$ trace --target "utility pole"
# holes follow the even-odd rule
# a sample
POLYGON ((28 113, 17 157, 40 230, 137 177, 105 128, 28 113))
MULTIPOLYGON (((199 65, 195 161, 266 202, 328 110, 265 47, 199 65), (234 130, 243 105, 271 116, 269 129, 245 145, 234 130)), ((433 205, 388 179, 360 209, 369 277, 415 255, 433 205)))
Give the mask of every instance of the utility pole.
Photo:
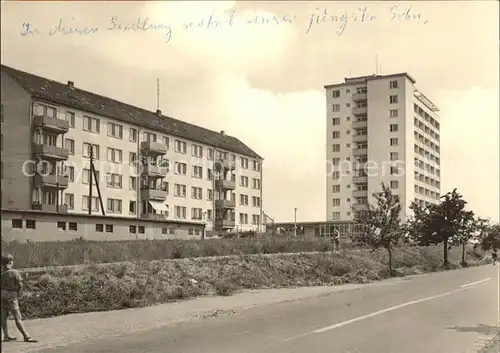
POLYGON ((93 148, 92 144, 89 144, 89 152, 90 162, 89 181, 89 190, 88 209, 89 216, 92 212, 92 200, 93 196, 92 192, 93 186, 93 171, 92 173, 93 167, 93 148))
POLYGON ((297 208, 294 208, 294 235, 296 238, 297 234, 297 222, 296 218, 297 212, 297 208))
POLYGON ((57 165, 57 162, 56 164, 56 169, 55 167, 56 175, 56 211, 58 214, 59 210, 59 191, 60 193, 59 186, 58 175, 59 173, 57 165))
POLYGON ((101 210, 102 215, 105 216, 105 211, 102 198, 100 191, 99 183, 96 171, 94 166, 93 153, 93 147, 94 146, 90 145, 90 170, 89 191, 89 209, 88 214, 91 214, 92 198, 92 177, 94 177, 98 194, 101 210))

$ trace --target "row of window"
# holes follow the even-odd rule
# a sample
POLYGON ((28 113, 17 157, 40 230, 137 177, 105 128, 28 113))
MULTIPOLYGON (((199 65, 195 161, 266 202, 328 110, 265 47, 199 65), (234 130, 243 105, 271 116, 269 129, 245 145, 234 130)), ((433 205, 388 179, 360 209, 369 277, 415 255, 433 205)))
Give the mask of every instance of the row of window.
MULTIPOLYGON (((399 88, 399 84, 397 80, 392 80, 390 81, 389 82, 389 89, 397 89, 399 88)), ((358 94, 367 93, 367 87, 365 86, 359 86, 361 87, 356 87, 356 93, 358 94)), ((332 93, 332 98, 339 98, 340 96, 340 90, 333 90, 332 93)), ((346 93, 350 93, 350 89, 348 87, 346 90, 346 93)))
MULTIPOLYGON (((367 191, 368 189, 368 184, 366 183, 355 183, 354 186, 354 191, 367 191)), ((393 180, 389 182, 389 184, 391 189, 398 189, 399 187, 399 183, 397 180, 393 180)), ((333 185, 332 186, 332 193, 340 193, 341 191, 341 185, 339 184, 335 184, 333 185)), ((346 184, 346 188, 349 189, 351 188, 351 184, 346 184)), ((348 199, 348 202, 350 202, 350 199, 348 199)))
POLYGON ((440 148, 439 144, 437 144, 431 141, 423 135, 418 132, 419 131, 414 131, 414 137, 417 142, 431 148, 433 150, 438 153, 440 153, 440 148))
POLYGON ((439 177, 440 175, 440 169, 436 168, 433 166, 421 160, 417 157, 415 157, 414 160, 415 167, 427 172, 428 172, 439 177))
POLYGON ((416 144, 414 144, 414 153, 419 155, 437 164, 440 164, 440 158, 435 155, 434 154, 423 147, 419 146, 416 144))
MULTIPOLYGON (((398 95, 390 95, 389 98, 389 104, 398 104, 399 100, 398 95)), ((359 101, 361 102, 357 102, 353 105, 357 108, 363 108, 368 107, 368 105, 366 101, 359 101)), ((337 113, 341 111, 341 105, 339 104, 332 104, 332 112, 337 113)), ((349 108, 351 107, 351 103, 346 103, 346 107, 349 108)))
MULTIPOLYGON (((82 127, 85 132, 100 133, 100 119, 84 115, 82 127)), ((107 127, 107 135, 112 138, 123 139, 123 134, 124 126, 118 123, 108 122, 107 127)), ((42 115, 57 118, 57 108, 42 104, 35 105, 35 115, 42 115)), ((185 154, 187 153, 187 142, 176 139, 174 144, 175 152, 185 154)), ((192 142, 191 151, 191 156, 203 158, 203 146, 193 143, 192 142)), ((143 133, 143 141, 153 142, 157 142, 158 134, 145 131, 143 133)), ((136 143, 140 132, 137 128, 129 127, 129 141, 136 143)), ((65 111, 65 119, 73 129, 75 126, 75 113, 70 111, 65 111)), ((244 169, 248 169, 249 163, 248 158, 240 157, 240 166, 244 169)), ((66 144, 70 150, 74 155, 74 140, 66 139, 66 144)), ((210 161, 214 159, 214 148, 207 148, 207 157, 210 161)), ((170 147, 170 138, 164 135, 161 140, 168 150, 170 147)), ((253 159, 253 170, 260 171, 260 162, 253 159)), ((220 158, 224 153, 227 157, 227 152, 216 151, 216 157, 220 158)), ((84 146, 83 154, 88 153, 88 146, 84 146)), ((97 160, 99 157, 99 153, 94 151, 97 160)), ((237 158, 233 153, 233 161, 237 158)))
MULTIPOLYGON (((78 223, 74 222, 58 221, 56 224, 56 229, 60 231, 78 231, 78 223)), ((113 233, 114 229, 114 224, 95 224, 95 232, 113 233)), ((129 225, 129 233, 134 234, 145 234, 145 226, 129 225)), ((162 227, 162 235, 175 235, 178 228, 176 227, 162 227)), ((23 229, 23 219, 12 219, 11 223, 13 229, 23 229)), ((36 220, 25 219, 25 229, 36 229, 36 220)), ((201 228, 188 228, 188 235, 199 235, 201 232, 201 228)))
POLYGON ((440 181, 431 177, 430 177, 418 172, 419 171, 415 171, 414 174, 414 179, 418 181, 422 182, 434 187, 439 188, 440 188, 440 181))
POLYGON ((414 112, 424 119, 425 121, 430 123, 431 126, 435 128, 439 131, 440 129, 440 124, 423 109, 416 104, 414 104, 414 112))
POLYGON ((424 132, 425 134, 429 135, 437 141, 439 142, 440 138, 440 137, 439 133, 433 130, 429 127, 426 124, 416 117, 414 117, 414 126, 418 129, 424 132))
POLYGON ((414 192, 417 194, 424 195, 433 199, 438 200, 439 200, 440 196, 440 193, 433 191, 421 186, 415 185, 414 188, 414 192))

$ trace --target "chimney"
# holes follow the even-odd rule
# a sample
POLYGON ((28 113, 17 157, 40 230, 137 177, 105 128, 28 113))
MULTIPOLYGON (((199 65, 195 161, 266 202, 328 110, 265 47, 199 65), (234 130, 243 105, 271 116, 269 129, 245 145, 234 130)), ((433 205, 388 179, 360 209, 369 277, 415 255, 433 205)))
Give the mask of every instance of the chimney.
POLYGON ((162 115, 162 111, 159 109, 157 109, 156 112, 157 116, 161 116, 162 115))
POLYGON ((224 129, 223 131, 222 129, 220 132, 221 135, 224 135, 225 133, 224 129))
POLYGON ((72 89, 74 89, 74 82, 72 81, 68 81, 67 84, 67 86, 71 88, 72 89))

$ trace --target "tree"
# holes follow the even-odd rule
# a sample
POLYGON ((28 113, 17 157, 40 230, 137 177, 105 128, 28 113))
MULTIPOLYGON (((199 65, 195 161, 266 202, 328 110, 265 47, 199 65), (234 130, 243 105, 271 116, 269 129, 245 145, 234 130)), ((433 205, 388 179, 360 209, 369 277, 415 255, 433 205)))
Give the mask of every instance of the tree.
POLYGON ((388 266, 389 272, 392 276, 392 251, 394 247, 399 241, 403 232, 401 223, 400 214, 402 208, 400 201, 399 196, 393 195, 390 187, 386 186, 382 183, 381 185, 382 191, 373 193, 375 204, 369 204, 366 210, 358 210, 353 209, 354 215, 354 221, 359 225, 361 232, 358 232, 359 235, 356 240, 369 245, 374 249, 383 248, 387 250, 388 254, 388 266))
POLYGON ((478 230, 480 230, 482 219, 474 217, 474 213, 471 211, 465 211, 461 220, 458 232, 454 240, 456 245, 460 245, 462 248, 462 258, 461 263, 463 266, 467 265, 465 258, 466 249, 466 245, 476 236, 478 230))
POLYGON ((420 245, 427 246, 433 244, 443 244, 443 265, 448 266, 448 251, 453 244, 459 242, 458 238, 461 234, 465 236, 467 229, 470 225, 470 217, 474 217, 472 212, 464 210, 467 202, 463 200, 463 196, 455 189, 441 197, 441 202, 438 204, 431 204, 422 208, 414 202, 410 206, 414 214, 413 219, 410 224, 411 231, 418 241, 420 245))
POLYGON ((486 230, 482 232, 482 236, 480 240, 481 248, 485 251, 497 249, 500 249, 500 224, 496 224, 494 225, 488 226, 486 230))

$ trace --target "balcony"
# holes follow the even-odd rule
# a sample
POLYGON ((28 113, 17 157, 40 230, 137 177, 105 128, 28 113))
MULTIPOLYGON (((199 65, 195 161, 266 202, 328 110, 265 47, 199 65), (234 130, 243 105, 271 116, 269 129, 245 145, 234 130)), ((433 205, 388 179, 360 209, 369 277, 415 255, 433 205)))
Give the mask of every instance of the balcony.
POLYGON ((142 174, 152 178, 165 178, 168 172, 168 167, 161 166, 155 165, 144 165, 143 167, 142 174))
POLYGON ((47 116, 35 116, 33 120, 35 127, 39 127, 46 130, 58 133, 65 133, 69 131, 69 123, 68 121, 47 116))
POLYGON ((352 110, 352 114, 356 116, 359 115, 367 115, 368 111, 366 106, 364 107, 353 107, 352 110))
POLYGON ((141 142, 141 151, 147 154, 156 155, 163 155, 167 153, 167 146, 161 143, 149 141, 145 141, 141 142))
POLYGON ((360 203, 356 204, 354 204, 352 205, 352 209, 355 211, 368 210, 368 204, 360 203))
POLYGON ((56 204, 44 204, 37 202, 33 202, 32 205, 32 209, 35 210, 44 212, 57 213, 62 213, 60 214, 68 213, 68 209, 67 205, 63 204, 60 204, 58 208, 56 204))
POLYGON ((354 148, 353 150, 353 154, 356 155, 364 155, 368 154, 368 149, 366 148, 354 148))
POLYGON ((367 183, 368 181, 368 177, 366 176, 353 176, 353 183, 357 184, 358 183, 367 183))
POLYGON ((221 199, 223 200, 215 200, 215 207, 218 208, 235 208, 235 201, 231 200, 227 200, 221 199))
POLYGON ((355 190, 354 189, 352 197, 353 196, 354 197, 368 197, 368 191, 366 190, 355 190))
POLYGON ((164 201, 167 199, 168 193, 169 192, 159 189, 141 188, 141 198, 144 199, 149 199, 153 200, 164 201))
POLYGON ((359 101, 363 101, 367 100, 367 93, 353 93, 352 96, 352 100, 356 102, 359 101))
POLYGON ((368 137, 368 135, 366 134, 355 134, 354 136, 353 134, 352 141, 355 142, 362 142, 367 141, 368 137))
POLYGON ((69 157, 69 150, 65 148, 51 145, 41 144, 34 144, 33 148, 35 155, 43 159, 63 160, 67 160, 69 157))
POLYGON ((33 187, 48 187, 61 189, 65 189, 68 187, 68 183, 69 179, 68 176, 62 175, 47 175, 35 174, 33 177, 33 187))
POLYGON ((216 219, 215 222, 215 227, 220 229, 223 228, 234 228, 236 224, 235 220, 223 219, 216 219))
POLYGON ((236 162, 229 158, 223 158, 214 161, 214 169, 217 170, 221 169, 228 170, 234 170, 236 167, 236 162))
POLYGON ((236 184, 235 181, 222 179, 216 179, 215 182, 215 188, 218 189, 233 190, 236 188, 236 184))
POLYGON ((166 215, 164 214, 146 213, 142 213, 140 217, 140 218, 145 219, 151 220, 162 221, 166 220, 166 215))
POLYGON ((355 119, 352 123, 352 127, 353 129, 360 128, 365 128, 369 125, 368 124, 367 120, 360 121, 356 120, 355 119))

